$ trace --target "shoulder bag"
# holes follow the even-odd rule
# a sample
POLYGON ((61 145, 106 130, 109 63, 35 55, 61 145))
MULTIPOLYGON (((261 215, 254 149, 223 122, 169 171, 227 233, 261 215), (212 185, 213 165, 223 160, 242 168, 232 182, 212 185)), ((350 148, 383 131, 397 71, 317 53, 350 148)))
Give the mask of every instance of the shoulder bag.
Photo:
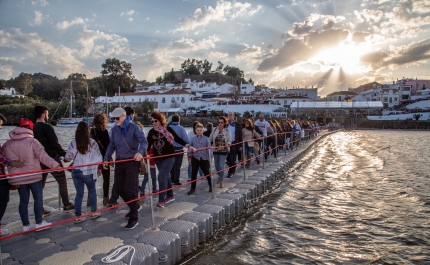
MULTIPOLYGON (((140 160, 140 173, 138 174, 143 175, 144 175, 148 173, 144 159, 140 160)), ((131 148, 129 146, 121 134, 121 137, 124 142, 129 149, 133 152, 131 148)))

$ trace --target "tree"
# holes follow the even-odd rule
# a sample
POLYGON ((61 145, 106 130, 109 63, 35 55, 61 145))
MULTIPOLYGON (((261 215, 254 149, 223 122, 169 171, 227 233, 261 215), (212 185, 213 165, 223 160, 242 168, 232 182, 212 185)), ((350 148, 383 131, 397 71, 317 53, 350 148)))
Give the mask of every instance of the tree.
POLYGON ((102 74, 102 83, 104 90, 110 94, 114 94, 118 90, 118 86, 126 92, 132 90, 132 86, 134 78, 132 70, 132 65, 124 61, 121 61, 115 58, 109 58, 101 65, 102 69, 100 73, 102 74))
POLYGON ((6 84, 5 80, 1 79, 0 80, 0 89, 5 89, 6 88, 6 84))
POLYGON ((232 86, 228 89, 229 91, 229 92, 233 94, 233 97, 236 101, 239 97, 240 93, 240 89, 236 86, 232 86))
POLYGON ((245 117, 243 118, 247 118, 251 117, 251 115, 249 111, 245 111, 243 116, 245 117))
POLYGON ((218 65, 215 71, 221 73, 222 73, 224 66, 224 64, 222 62, 218 61, 218 65))
POLYGON ((181 71, 187 75, 200 75, 202 71, 202 61, 200 60, 194 59, 190 60, 188 57, 188 59, 184 61, 185 62, 181 64, 181 71))
POLYGON ((145 100, 141 105, 142 113, 146 116, 147 116, 154 111, 154 103, 147 100, 145 100))
POLYGON ((160 76, 159 75, 156 79, 156 83, 159 85, 163 82, 163 78, 160 76))
POLYGON ((248 81, 250 84, 254 85, 254 81, 250 78, 248 81))
POLYGON ((212 64, 213 63, 208 63, 210 62, 205 59, 202 65, 202 74, 209 74, 211 72, 212 64))
POLYGON ((176 78, 174 74, 174 70, 173 67, 169 73, 165 73, 164 81, 167 82, 173 82, 177 79, 176 78))
POLYGON ((244 75, 243 71, 236 67, 233 67, 228 65, 224 67, 223 71, 225 74, 225 75, 234 77, 239 78, 243 78, 244 76, 244 75))
POLYGON ((24 96, 33 91, 32 82, 32 78, 30 74, 22 72, 16 79, 15 77, 15 86, 20 93, 24 95, 24 96))

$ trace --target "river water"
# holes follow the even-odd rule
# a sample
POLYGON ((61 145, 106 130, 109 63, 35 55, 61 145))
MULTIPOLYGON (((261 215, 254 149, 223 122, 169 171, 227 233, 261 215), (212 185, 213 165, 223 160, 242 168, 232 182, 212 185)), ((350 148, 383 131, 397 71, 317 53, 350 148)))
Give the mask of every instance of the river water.
MULTIPOLYGON (((312 150, 294 166, 277 186, 220 233, 210 242, 182 261, 183 264, 358 264, 430 264, 430 161, 429 156, 430 144, 428 132, 410 131, 390 131, 360 131, 338 132, 324 138, 313 146, 312 150)), ((55 128, 62 145, 66 149, 74 134, 74 129, 64 128, 55 128)), ((5 127, 0 132, 0 143, 4 143, 8 138, 7 133, 12 127, 5 127)))
POLYGON ((429 156, 430 144, 428 132, 403 131, 356 131, 354 132, 338 132, 327 137, 315 145, 313 149, 293 167, 280 184, 267 195, 255 206, 251 208, 203 250, 187 259, 183 264, 370 264, 430 264, 430 197, 429 193, 430 181, 430 163, 429 156))

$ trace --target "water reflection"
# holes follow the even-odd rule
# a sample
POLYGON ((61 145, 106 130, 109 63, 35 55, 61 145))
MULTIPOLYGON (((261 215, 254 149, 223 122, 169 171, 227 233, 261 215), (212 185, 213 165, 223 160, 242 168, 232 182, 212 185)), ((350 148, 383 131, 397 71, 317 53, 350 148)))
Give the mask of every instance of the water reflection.
POLYGON ((430 196, 427 191, 430 183, 428 156, 430 145, 427 132, 358 131, 337 133, 323 140, 289 172, 281 185, 270 194, 265 196, 261 204, 255 206, 233 224, 232 228, 225 231, 200 253, 195 255, 183 263, 196 264, 370 264, 430 264, 430 235, 430 196))

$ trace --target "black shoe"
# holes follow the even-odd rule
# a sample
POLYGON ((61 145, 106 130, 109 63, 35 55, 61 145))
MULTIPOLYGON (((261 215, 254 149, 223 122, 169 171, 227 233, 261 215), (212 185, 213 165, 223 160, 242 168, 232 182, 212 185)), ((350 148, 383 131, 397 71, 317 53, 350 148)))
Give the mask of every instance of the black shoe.
POLYGON ((229 173, 227 176, 227 178, 230 178, 234 175, 230 173, 229 173))
POLYGON ((129 220, 127 225, 125 226, 125 230, 131 230, 135 228, 138 224, 138 220, 129 220))
POLYGON ((72 212, 75 208, 75 206, 71 203, 68 205, 63 207, 63 212, 67 213, 72 212))
POLYGON ((183 184, 179 182, 178 182, 173 184, 175 185, 173 186, 179 186, 183 184))
POLYGON ((196 194, 195 193, 195 189, 191 189, 188 193, 188 195, 196 194))

